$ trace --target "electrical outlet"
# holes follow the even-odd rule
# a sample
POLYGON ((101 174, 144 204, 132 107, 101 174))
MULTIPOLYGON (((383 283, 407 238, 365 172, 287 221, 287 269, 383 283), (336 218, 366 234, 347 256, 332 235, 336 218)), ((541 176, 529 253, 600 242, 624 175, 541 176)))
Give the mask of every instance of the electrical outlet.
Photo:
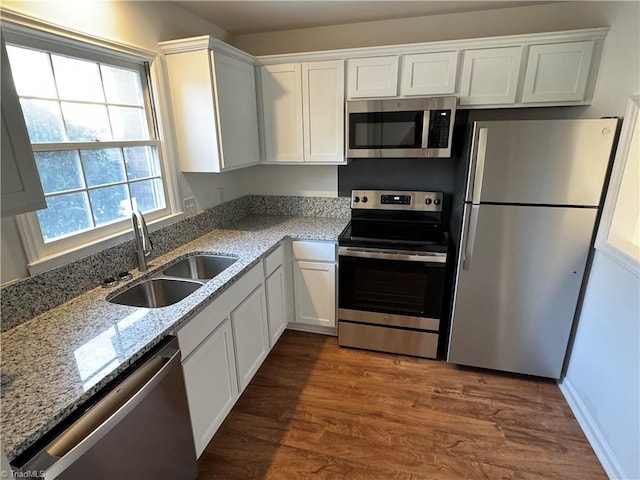
POLYGON ((195 198, 193 197, 189 197, 184 199, 184 207, 185 217, 188 218, 193 216, 196 215, 196 205, 195 198))
POLYGON ((221 204, 225 202, 225 198, 224 189, 223 187, 219 187, 218 190, 218 196, 219 204, 221 204))

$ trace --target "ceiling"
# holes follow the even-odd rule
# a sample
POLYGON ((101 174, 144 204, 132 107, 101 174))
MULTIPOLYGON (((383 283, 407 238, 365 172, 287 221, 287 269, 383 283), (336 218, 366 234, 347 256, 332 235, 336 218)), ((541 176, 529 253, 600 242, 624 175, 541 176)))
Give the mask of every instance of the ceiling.
POLYGON ((358 1, 346 0, 329 0, 325 1, 307 0, 270 1, 264 0, 206 1, 176 0, 172 2, 234 35, 343 24, 389 19, 467 12, 554 2, 534 1, 464 1, 452 0, 446 1, 362 0, 358 1))

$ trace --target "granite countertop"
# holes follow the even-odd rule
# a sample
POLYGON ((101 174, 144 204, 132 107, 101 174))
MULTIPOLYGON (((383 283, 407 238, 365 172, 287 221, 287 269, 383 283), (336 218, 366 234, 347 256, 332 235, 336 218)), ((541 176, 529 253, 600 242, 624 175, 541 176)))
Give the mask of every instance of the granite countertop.
MULTIPOLYGON (((107 302, 106 297, 127 287, 123 285, 114 289, 96 288, 60 306, 46 312, 2 334, 2 395, 0 400, 2 445, 10 461, 22 452, 167 335, 175 334, 178 328, 200 311, 243 274, 256 264, 284 238, 335 240, 349 220, 344 218, 297 217, 250 215, 222 229, 215 230, 161 257, 152 260, 146 277, 156 272, 161 265, 191 253, 212 253, 236 256, 238 261, 184 300, 167 307, 150 309, 118 305, 107 302)), ((141 275, 134 271, 134 278, 125 285, 137 282, 141 275)))

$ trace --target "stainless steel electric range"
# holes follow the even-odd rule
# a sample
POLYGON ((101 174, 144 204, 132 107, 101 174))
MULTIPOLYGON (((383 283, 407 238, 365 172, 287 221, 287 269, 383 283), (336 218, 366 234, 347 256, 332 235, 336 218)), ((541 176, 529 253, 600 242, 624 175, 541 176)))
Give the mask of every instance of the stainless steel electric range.
POLYGON ((351 220, 339 237, 338 341, 341 346, 358 348, 430 358, 437 357, 443 313, 448 242, 442 227, 443 196, 441 192, 354 190, 351 197, 351 220))

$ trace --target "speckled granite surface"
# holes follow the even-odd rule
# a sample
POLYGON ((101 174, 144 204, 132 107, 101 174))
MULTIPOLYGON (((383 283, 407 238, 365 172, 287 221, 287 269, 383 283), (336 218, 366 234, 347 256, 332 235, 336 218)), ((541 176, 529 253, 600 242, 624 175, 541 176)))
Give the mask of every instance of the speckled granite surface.
MULTIPOLYGON (((153 274, 159 266, 194 252, 218 253, 239 257, 237 262, 184 300, 168 307, 148 309, 109 304, 105 299, 123 289, 125 284, 116 290, 99 287, 38 316, 2 334, 2 366, 1 431, 3 447, 9 459, 13 459, 98 390, 166 336, 176 332, 179 327, 200 311, 286 237, 335 241, 349 219, 342 218, 285 217, 249 215, 223 229, 213 231, 151 262, 152 268, 144 277, 153 274)), ((126 285, 137 282, 141 277, 135 272, 135 278, 126 285)))
MULTIPOLYGON (((133 239, 97 253, 3 287, 0 294, 1 331, 4 332, 42 313, 58 306, 100 285, 105 278, 114 276, 120 272, 136 269, 133 239)), ((149 234, 154 246, 152 258, 160 256, 215 229, 230 223, 249 214, 249 197, 243 197, 210 209, 195 216, 165 227, 149 234)))
MULTIPOLYGON (((136 268, 133 244, 131 240, 103 251, 3 287, 0 296, 0 330, 4 332, 42 313, 58 306, 92 289, 105 278, 114 276, 118 273, 136 268)), ((150 234, 154 247, 152 258, 160 256, 217 228, 222 227, 251 213, 272 215, 313 216, 338 218, 350 216, 349 198, 321 197, 297 197, 252 195, 233 200, 212 208, 193 217, 163 228, 150 234)))
POLYGON ((265 196, 253 195, 248 197, 250 211, 255 214, 280 215, 311 216, 317 216, 338 218, 343 217, 349 217, 351 213, 350 208, 350 197, 313 197, 291 196, 265 196))

